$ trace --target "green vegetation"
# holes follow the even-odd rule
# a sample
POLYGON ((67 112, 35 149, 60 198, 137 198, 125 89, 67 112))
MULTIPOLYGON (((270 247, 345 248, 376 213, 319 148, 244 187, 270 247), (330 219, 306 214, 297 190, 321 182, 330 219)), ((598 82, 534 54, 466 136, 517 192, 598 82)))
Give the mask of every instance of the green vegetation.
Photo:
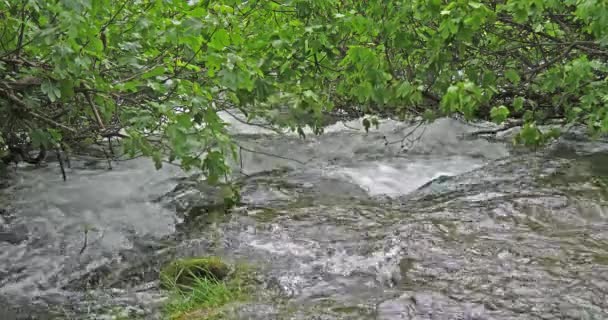
POLYGON ((169 300, 165 306, 165 314, 169 319, 192 320, 210 319, 221 317, 221 307, 229 303, 245 299, 249 290, 248 275, 248 270, 245 266, 237 265, 232 272, 230 267, 218 258, 212 257, 208 258, 195 258, 183 259, 172 262, 161 271, 161 283, 163 287, 171 292, 169 300))
POLYGON ((171 300, 167 303, 165 311, 169 319, 179 319, 183 320, 192 319, 207 319, 218 315, 217 308, 235 300, 238 298, 238 292, 234 292, 227 284, 215 280, 203 278, 198 278, 191 289, 187 294, 181 291, 176 291, 170 298, 171 300))
POLYGON ((161 282, 163 286, 171 288, 177 286, 184 286, 188 287, 198 279, 208 279, 218 281, 224 280, 230 272, 229 266, 216 257, 209 257, 205 258, 194 258, 182 259, 171 262, 161 270, 161 282))
POLYGON ((422 116, 429 121, 439 116, 457 113, 469 119, 487 119, 524 125, 517 140, 525 144, 538 144, 548 139, 537 127, 550 121, 585 124, 592 135, 608 132, 608 2, 601 0, 413 0, 401 1, 299 0, 270 1, 260 0, 94 0, 25 0, 0 2, 0 140, 6 162, 24 160, 36 163, 39 159, 21 151, 59 148, 76 151, 89 144, 119 138, 128 156, 150 156, 158 167, 165 161, 177 161, 186 169, 199 168, 214 181, 228 172, 227 157, 237 157, 236 148, 217 112, 237 108, 250 119, 265 119, 270 125, 292 130, 304 136, 303 127, 310 126, 316 134, 322 133, 323 115, 336 110, 368 116, 362 123, 367 128, 378 124, 376 116, 389 114, 401 117, 422 116))

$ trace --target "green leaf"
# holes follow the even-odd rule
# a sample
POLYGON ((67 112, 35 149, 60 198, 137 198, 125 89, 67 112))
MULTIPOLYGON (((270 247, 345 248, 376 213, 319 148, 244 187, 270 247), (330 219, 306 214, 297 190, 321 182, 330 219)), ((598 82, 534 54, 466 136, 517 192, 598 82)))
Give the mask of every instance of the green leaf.
POLYGON ((239 87, 239 76, 237 72, 233 70, 226 69, 222 69, 219 74, 221 77, 221 84, 226 87, 233 91, 237 91, 239 87))
POLYGON ((61 88, 57 85, 58 84, 47 79, 45 79, 41 85, 41 91, 46 94, 50 101, 54 102, 61 97, 61 88))
POLYGON ((176 116, 176 124, 180 126, 182 130, 186 130, 191 128, 192 126, 192 116, 188 114, 183 113, 176 116))
POLYGON ((56 129, 52 128, 50 128, 46 130, 50 135, 53 141, 55 142, 59 142, 62 140, 62 136, 61 132, 56 129))
POLYGON ((523 116, 524 121, 526 122, 530 122, 534 121, 534 112, 531 110, 526 110, 523 116))
POLYGON ((102 40, 97 37, 93 37, 90 39, 90 43, 89 46, 93 52, 100 53, 104 50, 104 46, 102 40))
POLYGON ((518 135, 519 141, 525 145, 529 145, 534 146, 539 144, 543 136, 534 123, 526 123, 521 130, 518 135))
POLYGON ((516 97, 513 102, 513 110, 517 112, 521 111, 523 109, 524 103, 524 98, 520 97, 516 97))
POLYGON ((430 122, 434 121, 437 117, 437 115, 433 110, 427 109, 422 116, 425 121, 430 122))
POLYGON ((224 49, 228 46, 230 45, 230 36, 228 32, 224 29, 218 29, 213 35, 209 44, 209 48, 210 47, 214 49, 220 51, 224 49))
POLYGON ((158 66, 144 73, 141 77, 142 79, 146 79, 159 76, 165 73, 165 67, 163 66, 158 66))
POLYGON ((66 80, 62 80, 59 84, 59 96, 62 97, 69 98, 73 98, 75 93, 74 90, 74 84, 72 81, 66 80))
POLYGON ((498 124, 500 124, 504 122, 508 117, 510 113, 508 109, 508 108, 503 105, 502 105, 498 107, 493 107, 490 112, 492 120, 493 121, 498 124))
POLYGON ((516 70, 510 69, 506 71, 505 72, 505 77, 512 83, 516 85, 519 84, 520 81, 520 77, 516 70))
POLYGON ((30 139, 34 148, 39 148, 43 147, 47 148, 49 147, 51 142, 49 138, 50 138, 49 134, 43 130, 39 129, 34 129, 29 132, 30 139))

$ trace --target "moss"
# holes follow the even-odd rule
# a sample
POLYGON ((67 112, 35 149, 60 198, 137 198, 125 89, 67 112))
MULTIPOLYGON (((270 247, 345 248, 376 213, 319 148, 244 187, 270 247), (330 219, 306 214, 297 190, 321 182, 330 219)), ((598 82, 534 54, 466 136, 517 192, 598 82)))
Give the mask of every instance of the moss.
POLYGON ((184 259, 172 262, 161 272, 161 282, 165 288, 170 290, 170 296, 168 301, 165 305, 165 314, 167 319, 180 320, 209 320, 222 318, 222 307, 233 302, 246 300, 248 294, 252 289, 251 273, 249 267, 243 265, 229 266, 217 258, 212 257, 208 258, 198 258, 184 259))

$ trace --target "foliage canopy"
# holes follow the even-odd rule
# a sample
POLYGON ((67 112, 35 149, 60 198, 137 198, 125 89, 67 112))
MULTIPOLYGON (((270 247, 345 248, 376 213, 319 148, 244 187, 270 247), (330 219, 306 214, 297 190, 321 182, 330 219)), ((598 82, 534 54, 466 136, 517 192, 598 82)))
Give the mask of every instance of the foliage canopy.
POLYGON ((238 108, 250 119, 263 118, 272 124, 302 133, 302 128, 309 125, 315 133, 322 133, 322 115, 338 109, 367 114, 420 115, 428 119, 457 112, 470 119, 487 118, 500 123, 511 117, 525 123, 519 137, 523 143, 539 143, 545 138, 536 127, 554 118, 587 125, 591 134, 608 132, 608 3, 604 0, 409 0, 405 1, 357 0, 53 0, 4 0, 0 2, 0 145, 11 146, 17 133, 24 133, 36 148, 62 146, 69 149, 111 137, 122 137, 127 153, 152 157, 159 167, 165 154, 186 168, 200 168, 213 179, 227 172, 226 157, 235 156, 235 148, 217 112, 229 108, 238 108))

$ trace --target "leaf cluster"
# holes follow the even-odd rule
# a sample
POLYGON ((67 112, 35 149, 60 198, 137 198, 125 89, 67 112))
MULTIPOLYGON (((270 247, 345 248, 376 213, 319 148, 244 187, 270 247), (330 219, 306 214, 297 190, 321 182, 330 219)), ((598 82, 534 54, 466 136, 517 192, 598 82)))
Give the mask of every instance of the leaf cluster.
POLYGON ((198 168, 215 180, 227 173, 226 158, 238 156, 219 111, 237 108, 250 120, 262 118, 273 126, 290 129, 303 135, 303 127, 310 126, 317 135, 323 132, 323 115, 339 110, 368 115, 363 122, 366 129, 379 124, 374 116, 390 114, 402 117, 417 115, 430 119, 456 113, 471 119, 490 119, 500 124, 511 117, 525 122, 519 141, 531 145, 545 140, 537 126, 556 118, 587 125, 592 135, 608 132, 608 2, 600 0, 453 0, 364 1, 346 0, 217 0, 56 0, 0 1, 0 128, 4 145, 10 145, 17 134, 25 134, 35 145, 72 147, 120 136, 125 151, 132 156, 150 156, 159 168, 163 161, 178 161, 185 169, 198 168))

